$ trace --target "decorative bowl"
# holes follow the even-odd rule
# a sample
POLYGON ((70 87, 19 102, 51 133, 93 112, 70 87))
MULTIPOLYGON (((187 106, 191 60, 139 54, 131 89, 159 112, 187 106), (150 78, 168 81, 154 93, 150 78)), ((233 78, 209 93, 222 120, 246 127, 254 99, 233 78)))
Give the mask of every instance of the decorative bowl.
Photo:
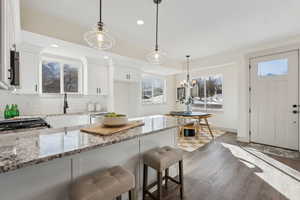
POLYGON ((112 127, 123 126, 127 124, 128 122, 128 117, 125 115, 119 115, 115 117, 105 116, 103 120, 103 125, 112 127))

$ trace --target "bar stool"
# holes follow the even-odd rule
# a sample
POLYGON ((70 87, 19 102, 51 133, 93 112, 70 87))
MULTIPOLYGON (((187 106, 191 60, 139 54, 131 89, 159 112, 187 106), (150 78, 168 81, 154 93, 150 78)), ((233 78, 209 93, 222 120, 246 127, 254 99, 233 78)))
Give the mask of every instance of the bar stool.
POLYGON ((80 178, 74 182, 71 187, 70 196, 70 200, 110 200, 114 199, 121 200, 121 194, 128 192, 129 194, 129 200, 132 200, 133 190, 135 186, 135 178, 133 174, 127 170, 119 166, 117 166, 103 171, 97 172, 88 176, 80 178))
POLYGON ((144 200, 147 194, 153 199, 157 200, 161 200, 162 196, 162 181, 165 180, 165 188, 168 189, 168 180, 170 180, 177 184, 180 188, 180 198, 183 199, 184 190, 183 183, 183 157, 182 153, 178 150, 174 148, 166 146, 167 147, 157 148, 149 151, 145 153, 143 157, 144 161, 143 180, 143 200, 144 200), (179 181, 169 176, 169 167, 179 162, 179 181), (157 172, 157 181, 149 185, 148 184, 148 167, 154 168, 157 172), (157 185, 157 197, 154 196, 149 190, 157 185), (163 178, 162 175, 163 171, 165 171, 165 175, 163 178))

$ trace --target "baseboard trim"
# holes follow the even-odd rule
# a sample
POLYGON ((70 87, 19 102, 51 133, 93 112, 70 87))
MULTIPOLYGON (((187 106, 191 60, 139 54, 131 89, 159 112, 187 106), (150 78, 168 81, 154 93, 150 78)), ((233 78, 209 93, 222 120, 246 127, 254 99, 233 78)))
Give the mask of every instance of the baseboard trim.
POLYGON ((238 134, 237 133, 237 129, 227 128, 215 126, 211 126, 214 128, 224 131, 234 133, 238 134))
POLYGON ((238 135, 237 140, 237 141, 241 142, 248 143, 250 142, 249 138, 245 137, 239 137, 238 135))

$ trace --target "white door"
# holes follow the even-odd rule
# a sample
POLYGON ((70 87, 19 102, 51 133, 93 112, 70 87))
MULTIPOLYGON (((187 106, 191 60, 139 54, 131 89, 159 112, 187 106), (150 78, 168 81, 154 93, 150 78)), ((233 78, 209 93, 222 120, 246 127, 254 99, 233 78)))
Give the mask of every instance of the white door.
POLYGON ((297 150, 299 149, 299 101, 298 97, 299 93, 299 86, 298 55, 298 51, 291 51, 289 52, 260 57, 250 60, 250 102, 251 106, 250 115, 250 120, 251 141, 253 142, 275 146, 297 150))

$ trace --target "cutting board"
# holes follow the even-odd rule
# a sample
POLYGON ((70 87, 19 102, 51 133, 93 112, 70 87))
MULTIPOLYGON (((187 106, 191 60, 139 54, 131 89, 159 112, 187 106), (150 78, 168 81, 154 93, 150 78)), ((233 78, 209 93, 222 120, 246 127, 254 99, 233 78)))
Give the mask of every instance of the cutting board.
POLYGON ((126 124, 127 125, 116 127, 108 127, 101 124, 101 125, 96 126, 88 128, 82 128, 81 131, 84 132, 99 135, 104 136, 108 136, 124 131, 128 130, 145 125, 143 121, 131 121, 126 124))

